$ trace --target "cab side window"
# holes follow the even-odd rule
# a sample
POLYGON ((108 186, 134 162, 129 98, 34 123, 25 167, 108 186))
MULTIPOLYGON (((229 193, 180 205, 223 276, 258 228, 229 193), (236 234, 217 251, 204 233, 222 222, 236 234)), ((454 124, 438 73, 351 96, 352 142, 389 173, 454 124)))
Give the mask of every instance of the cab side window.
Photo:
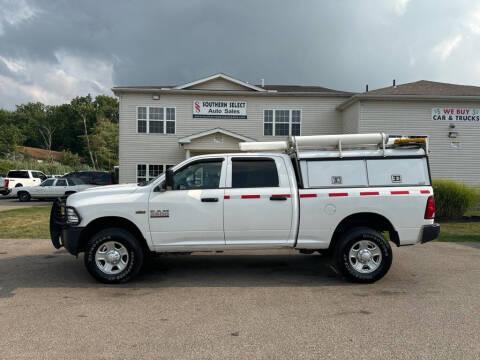
POLYGON ((209 189, 218 189, 220 180, 223 159, 216 159, 213 161, 201 161, 190 164, 176 172, 173 177, 173 189, 176 190, 209 189))
POLYGON ((279 187, 279 180, 277 168, 274 160, 269 158, 232 158, 232 188, 243 188, 266 187, 279 187))

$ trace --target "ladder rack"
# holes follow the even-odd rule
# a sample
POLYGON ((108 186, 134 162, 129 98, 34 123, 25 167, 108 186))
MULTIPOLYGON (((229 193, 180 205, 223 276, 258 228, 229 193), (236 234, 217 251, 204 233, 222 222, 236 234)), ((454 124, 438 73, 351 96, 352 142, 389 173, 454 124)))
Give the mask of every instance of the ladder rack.
POLYGON ((390 136, 384 133, 369 133, 367 134, 349 134, 327 135, 299 136, 288 137, 289 140, 268 142, 245 142, 239 143, 240 150, 253 152, 276 151, 290 153, 294 151, 298 153, 301 149, 307 148, 313 150, 338 150, 340 158, 343 157, 342 152, 345 149, 373 147, 382 151, 385 157, 385 149, 389 148, 410 147, 422 147, 428 154, 428 136, 407 136, 396 135, 390 136))

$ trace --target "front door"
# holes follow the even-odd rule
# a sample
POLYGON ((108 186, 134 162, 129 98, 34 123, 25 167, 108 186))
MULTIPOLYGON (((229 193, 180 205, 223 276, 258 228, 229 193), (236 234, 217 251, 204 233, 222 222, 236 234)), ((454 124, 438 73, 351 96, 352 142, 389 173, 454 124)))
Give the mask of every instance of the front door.
POLYGON ((239 245, 266 246, 285 245, 291 237, 291 229, 293 209, 290 183, 287 174, 284 158, 275 156, 269 157, 252 157, 232 156, 229 160, 228 169, 227 186, 225 194, 224 217, 225 240, 227 245, 239 245))
POLYGON ((162 191, 154 190, 151 194, 149 204, 149 218, 152 240, 157 249, 163 247, 192 246, 205 249, 224 247, 225 243, 223 227, 224 186, 226 175, 226 162, 224 158, 218 157, 191 161, 175 171, 173 190, 162 191))

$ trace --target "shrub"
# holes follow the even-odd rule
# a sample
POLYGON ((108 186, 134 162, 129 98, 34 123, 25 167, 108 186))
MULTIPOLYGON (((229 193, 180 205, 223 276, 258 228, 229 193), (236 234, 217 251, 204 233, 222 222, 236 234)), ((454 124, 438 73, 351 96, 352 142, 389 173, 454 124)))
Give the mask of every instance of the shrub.
POLYGON ((439 179, 433 180, 433 186, 435 198, 436 217, 441 218, 457 219, 462 217, 464 213, 476 203, 478 196, 477 191, 473 188, 463 184, 461 184, 451 180, 439 179))
POLYGON ((23 159, 23 160, 0 159, 0 173, 6 173, 10 170, 17 169, 28 169, 40 171, 48 175, 62 175, 65 173, 77 170, 91 170, 91 168, 84 164, 80 164, 77 166, 70 166, 61 164, 57 162, 53 162, 45 161, 41 163, 34 160, 23 159))
POLYGON ((72 153, 72 152, 63 150, 65 151, 61 151, 60 163, 71 167, 79 167, 82 165, 81 158, 77 155, 72 153))

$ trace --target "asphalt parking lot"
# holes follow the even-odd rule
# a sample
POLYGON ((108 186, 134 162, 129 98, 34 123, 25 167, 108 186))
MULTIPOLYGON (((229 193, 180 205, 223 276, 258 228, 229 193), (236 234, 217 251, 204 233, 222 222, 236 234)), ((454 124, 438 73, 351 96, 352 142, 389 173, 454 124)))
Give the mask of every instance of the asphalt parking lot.
POLYGON ((10 210, 14 209, 30 207, 41 206, 47 206, 52 205, 52 201, 46 201, 34 200, 27 202, 21 202, 16 198, 9 197, 5 197, 0 195, 0 211, 10 210))
POLYGON ((317 255, 301 255, 289 251, 257 252, 242 255, 238 253, 158 257, 151 270, 129 284, 116 286, 101 285, 92 280, 84 269, 82 258, 76 259, 62 250, 56 251, 47 240, 0 240, 0 358, 5 359, 61 359, 136 359, 140 358, 171 359, 329 359, 370 359, 377 358, 402 359, 480 359, 480 243, 433 243, 394 250, 394 262, 388 275, 374 285, 347 284, 331 270, 326 260, 317 255))

